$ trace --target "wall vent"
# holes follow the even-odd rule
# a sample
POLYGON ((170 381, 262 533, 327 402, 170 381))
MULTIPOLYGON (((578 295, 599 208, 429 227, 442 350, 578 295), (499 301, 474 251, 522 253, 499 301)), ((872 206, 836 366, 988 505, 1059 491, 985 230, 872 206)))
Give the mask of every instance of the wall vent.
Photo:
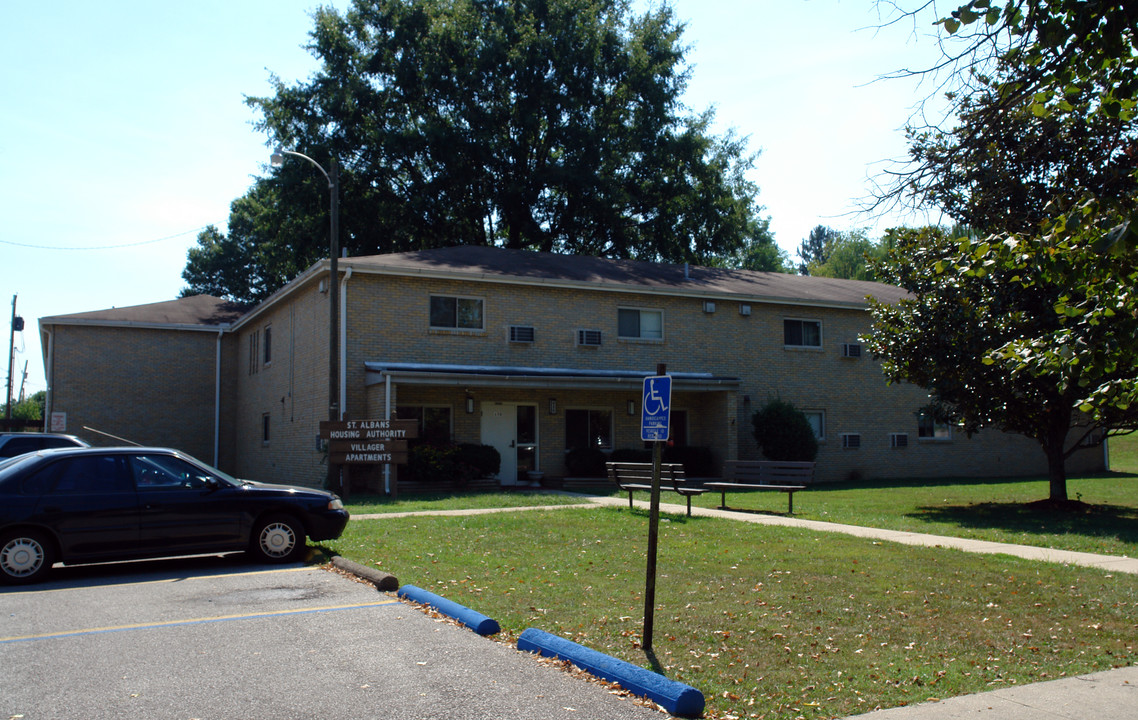
POLYGON ((709 301, 703 301, 703 312, 710 314, 716 312, 716 306, 715 302, 709 301))
POLYGON ((862 348, 861 344, 855 343, 842 343, 842 356, 848 358, 860 358, 862 354, 862 348))
POLYGON ((602 343, 602 335, 600 330, 577 329, 577 344, 581 346, 600 346, 602 343))
POLYGON ((740 304, 739 311, 740 315, 745 316, 751 316, 751 306, 747 304, 740 304))

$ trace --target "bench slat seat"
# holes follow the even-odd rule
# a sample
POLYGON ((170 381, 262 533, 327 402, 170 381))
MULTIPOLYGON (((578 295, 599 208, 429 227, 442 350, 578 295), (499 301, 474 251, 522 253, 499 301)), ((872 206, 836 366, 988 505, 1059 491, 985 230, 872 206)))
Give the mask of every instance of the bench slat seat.
MULTIPOLYGON (((628 492, 630 510, 633 506, 633 493, 639 491, 652 492, 653 463, 607 462, 606 467, 609 479, 623 491, 628 492)), ((660 491, 676 492, 687 499, 687 515, 691 517, 691 497, 707 492, 704 487, 688 484, 682 463, 662 463, 660 467, 660 491)))
POLYGON ((806 488, 806 483, 812 482, 815 462, 764 461, 727 461, 724 467, 724 481, 705 483, 704 488, 721 492, 721 502, 720 509, 729 509, 726 504, 726 492, 771 491, 780 491, 786 493, 788 498, 788 514, 793 514, 793 494, 806 488))

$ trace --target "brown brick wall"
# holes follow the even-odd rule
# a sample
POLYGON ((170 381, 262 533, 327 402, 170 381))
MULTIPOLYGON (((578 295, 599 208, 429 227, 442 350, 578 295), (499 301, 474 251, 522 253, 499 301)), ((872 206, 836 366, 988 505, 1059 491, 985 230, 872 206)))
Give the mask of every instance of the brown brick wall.
MULTIPOLYGON (((825 435, 818 458, 818 480, 835 481, 858 475, 871 477, 989 476, 1043 474, 1047 465, 1035 442, 993 431, 939 442, 917 438, 917 414, 928 394, 911 384, 887 385, 874 359, 842 357, 841 347, 869 329, 866 311, 749 302, 750 316, 740 314, 740 302, 715 299, 715 313, 705 312, 702 298, 515 284, 356 274, 348 282, 342 300, 350 321, 341 342, 347 356, 345 418, 381 418, 384 406, 384 385, 367 386, 366 361, 619 370, 650 374, 663 362, 670 373, 705 373, 738 379, 738 383, 699 392, 677 392, 672 406, 688 411, 690 444, 711 447, 716 460, 761 457, 751 433, 750 415, 774 396, 825 415, 825 435), (429 299, 432 294, 473 297, 484 300, 484 331, 446 331, 429 329, 429 299), (663 340, 619 339, 617 319, 620 307, 663 311, 663 340), (782 342, 785 317, 822 322, 822 346, 818 349, 786 348, 782 342), (534 326, 535 342, 526 345, 507 341, 508 325, 534 326), (604 340, 599 348, 576 345, 576 329, 600 329, 604 340), (860 449, 842 449, 842 433, 860 433, 860 449), (890 433, 908 433, 908 448, 891 448, 890 433)), ((319 423, 327 418, 329 296, 310 281, 269 304, 223 338, 221 467, 240 476, 267 481, 321 485, 327 472, 317 442, 319 423), (264 362, 264 329, 272 328, 272 356, 264 362), (262 442, 263 418, 269 419, 270 442, 262 442)), ((213 454, 213 410, 216 333, 61 326, 56 328, 53 409, 68 411, 70 430, 89 425, 142 442, 175 446, 208 460, 213 454)), ((449 405, 457 441, 480 442, 481 403, 535 403, 538 409, 541 469, 552 476, 564 473, 565 410, 576 406, 613 409, 615 447, 639 447, 639 383, 616 389, 489 387, 459 382, 446 387, 395 383, 395 405, 449 405), (475 413, 466 414, 464 404, 468 389, 475 401, 475 413), (557 398, 558 413, 548 414, 549 398, 557 398), (626 413, 627 401, 635 401, 636 416, 626 413)), ((1071 473, 1102 469, 1103 450, 1091 448, 1068 462, 1071 473)))
POLYGON ((214 393, 218 334, 213 332, 98 327, 77 325, 56 325, 51 342, 54 356, 51 379, 51 411, 67 412, 68 431, 98 445, 115 445, 118 441, 82 428, 89 427, 139 444, 175 447, 209 463, 214 459, 214 393))

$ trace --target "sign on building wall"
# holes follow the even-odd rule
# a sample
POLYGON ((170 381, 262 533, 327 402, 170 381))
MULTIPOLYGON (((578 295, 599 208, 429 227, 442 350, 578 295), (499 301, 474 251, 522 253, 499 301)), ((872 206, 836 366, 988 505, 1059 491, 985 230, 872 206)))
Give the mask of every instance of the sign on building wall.
POLYGON ((329 459, 332 464, 402 464, 407 462, 408 456, 407 441, 418 437, 418 420, 372 420, 356 420, 337 422, 325 421, 320 423, 320 436, 329 442, 329 459))
POLYGON ((50 432, 57 433, 63 433, 67 432, 67 412, 52 412, 50 415, 50 432))

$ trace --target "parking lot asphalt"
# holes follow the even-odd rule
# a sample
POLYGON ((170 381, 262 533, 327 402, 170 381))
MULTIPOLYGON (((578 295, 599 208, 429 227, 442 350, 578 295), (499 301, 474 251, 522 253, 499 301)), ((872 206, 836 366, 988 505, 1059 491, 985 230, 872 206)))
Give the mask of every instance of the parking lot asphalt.
POLYGON ((217 557, 80 568, 57 568, 53 581, 32 587, 0 589, 0 717, 39 718, 267 718, 376 719, 575 718, 660 720, 665 714, 609 692, 606 686, 587 682, 511 647, 429 615, 373 587, 317 567, 264 568, 217 557))

